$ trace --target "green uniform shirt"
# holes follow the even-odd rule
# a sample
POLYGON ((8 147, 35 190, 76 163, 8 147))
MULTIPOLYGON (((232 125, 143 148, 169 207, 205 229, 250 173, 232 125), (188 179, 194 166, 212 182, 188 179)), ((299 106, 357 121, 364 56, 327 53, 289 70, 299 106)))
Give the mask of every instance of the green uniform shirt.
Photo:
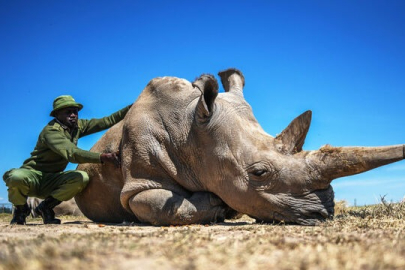
POLYGON ((64 171, 69 162, 74 163, 101 163, 100 156, 102 154, 83 150, 77 147, 78 139, 84 136, 92 134, 109 128, 123 119, 131 106, 128 106, 116 112, 109 116, 99 119, 92 119, 88 120, 79 118, 77 127, 70 132, 65 126, 55 119, 49 122, 47 126, 41 132, 34 150, 31 154, 31 157, 24 162, 21 168, 32 169, 44 172, 60 172, 64 171))

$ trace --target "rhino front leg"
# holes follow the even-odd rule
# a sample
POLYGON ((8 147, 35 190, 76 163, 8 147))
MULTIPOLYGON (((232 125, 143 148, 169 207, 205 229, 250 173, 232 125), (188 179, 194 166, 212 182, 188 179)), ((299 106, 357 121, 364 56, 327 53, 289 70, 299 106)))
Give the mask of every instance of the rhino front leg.
POLYGON ((199 224, 205 224, 214 222, 223 221, 226 213, 229 208, 221 199, 214 194, 209 192, 197 192, 192 194, 192 196, 187 198, 169 190, 159 189, 153 189, 138 193, 130 199, 129 204, 132 211, 141 222, 146 222, 155 225, 174 225, 199 224))

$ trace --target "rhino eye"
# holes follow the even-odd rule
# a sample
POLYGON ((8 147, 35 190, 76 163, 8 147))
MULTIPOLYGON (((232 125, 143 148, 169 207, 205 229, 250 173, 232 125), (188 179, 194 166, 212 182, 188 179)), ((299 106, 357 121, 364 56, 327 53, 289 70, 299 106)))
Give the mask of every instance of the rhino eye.
POLYGON ((263 164, 263 162, 257 162, 248 167, 247 168, 247 172, 250 179, 254 181, 261 182, 274 178, 274 171, 273 167, 269 164, 263 164))
POLYGON ((269 172, 266 170, 254 170, 256 171, 252 172, 252 174, 258 177, 260 177, 265 175, 269 172))
POLYGON ((252 180, 261 181, 262 181, 268 178, 271 174, 271 172, 269 170, 265 169, 253 169, 249 171, 248 170, 249 175, 252 180))

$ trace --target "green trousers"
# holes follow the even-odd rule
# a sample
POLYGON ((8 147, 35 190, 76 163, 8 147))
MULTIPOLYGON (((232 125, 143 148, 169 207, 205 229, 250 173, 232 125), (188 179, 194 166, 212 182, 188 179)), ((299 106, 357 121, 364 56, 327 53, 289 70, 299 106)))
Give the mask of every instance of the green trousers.
POLYGON ((3 178, 8 188, 8 196, 11 203, 15 205, 24 205, 28 196, 44 199, 50 196, 60 201, 66 201, 72 198, 86 187, 89 181, 89 178, 86 172, 77 170, 67 171, 56 173, 45 173, 40 171, 29 169, 19 168, 21 169, 12 169, 4 174, 3 178))

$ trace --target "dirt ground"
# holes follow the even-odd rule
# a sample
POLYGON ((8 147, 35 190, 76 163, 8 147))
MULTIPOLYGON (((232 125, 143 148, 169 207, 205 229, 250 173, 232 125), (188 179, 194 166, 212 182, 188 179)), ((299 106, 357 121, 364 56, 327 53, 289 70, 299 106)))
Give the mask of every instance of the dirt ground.
POLYGON ((237 220, 229 220, 219 224, 164 227, 148 226, 140 224, 96 224, 84 218, 63 216, 61 225, 43 225, 40 219, 29 219, 26 226, 9 226, 10 214, 0 214, 0 269, 133 269, 405 269, 405 223, 403 212, 397 212, 393 215, 379 215, 371 211, 360 210, 352 213, 347 212, 339 217, 315 227, 277 224, 257 224, 246 215, 237 220))

